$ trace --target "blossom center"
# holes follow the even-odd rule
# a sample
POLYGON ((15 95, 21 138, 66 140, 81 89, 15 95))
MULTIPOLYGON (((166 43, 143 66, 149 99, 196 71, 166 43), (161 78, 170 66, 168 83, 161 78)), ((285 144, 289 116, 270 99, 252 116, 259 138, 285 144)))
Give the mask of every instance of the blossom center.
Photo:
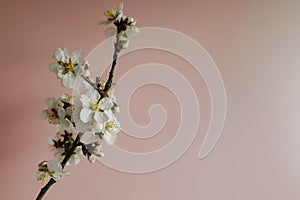
POLYGON ((116 10, 114 6, 111 10, 108 10, 104 12, 104 15, 107 16, 107 17, 112 19, 115 18, 116 10))
POLYGON ((59 117, 57 113, 57 111, 56 113, 54 109, 50 109, 52 110, 48 110, 47 113, 48 120, 50 121, 58 119, 59 117))
POLYGON ((69 71, 73 71, 74 65, 72 63, 68 63, 64 66, 65 68, 66 73, 71 72, 69 71))
POLYGON ((98 110, 98 102, 95 102, 91 104, 91 110, 95 112, 98 110))
POLYGON ((65 93, 65 95, 69 101, 72 100, 73 96, 72 96, 67 93, 65 93))
POLYGON ((118 127, 116 123, 113 121, 111 122, 106 124, 105 129, 108 129, 106 130, 116 128, 118 127))
POLYGON ((44 183, 48 181, 50 178, 50 176, 49 171, 46 171, 43 173, 42 174, 38 179, 38 181, 43 181, 44 183))

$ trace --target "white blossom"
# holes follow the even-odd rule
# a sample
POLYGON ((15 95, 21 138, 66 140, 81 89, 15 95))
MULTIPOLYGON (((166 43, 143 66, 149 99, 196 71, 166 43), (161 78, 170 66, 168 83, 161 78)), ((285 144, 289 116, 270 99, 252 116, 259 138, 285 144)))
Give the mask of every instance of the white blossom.
POLYGON ((61 79, 62 85, 68 88, 76 88, 85 87, 86 85, 85 81, 84 80, 81 76, 82 75, 90 74, 89 73, 87 69, 89 67, 84 58, 84 53, 80 49, 75 51, 70 54, 67 48, 58 48, 56 52, 53 57, 56 61, 50 65, 50 71, 56 73, 58 79, 61 79))
MULTIPOLYGON (((67 165, 77 165, 80 161, 80 156, 81 148, 79 147, 77 147, 74 152, 71 156, 66 164, 67 165)), ((53 149, 54 153, 54 157, 60 162, 62 162, 65 157, 67 152, 65 152, 65 148, 61 147, 60 148, 56 148, 54 147, 53 149)))
POLYGON ((86 156, 87 156, 88 160, 92 163, 94 163, 97 157, 103 157, 104 155, 102 151, 101 150, 101 138, 97 135, 93 135, 89 138, 89 142, 85 145, 86 149, 88 152, 86 156))
POLYGON ((45 101, 48 107, 48 108, 42 111, 40 115, 41 119, 46 119, 48 120, 50 124, 57 125, 59 125, 67 127, 70 125, 68 121, 65 119, 66 115, 66 112, 64 108, 63 107, 63 103, 59 98, 55 97, 51 98, 47 98, 46 101, 45 101))
POLYGON ((121 130, 120 124, 116 117, 111 113, 110 116, 110 120, 106 121, 103 127, 102 134, 103 132, 103 138, 109 146, 115 143, 117 136, 118 132, 121 130))
MULTIPOLYGON (((133 38, 137 37, 137 36, 140 32, 139 28, 136 27, 137 20, 132 17, 127 17, 123 20, 126 20, 127 21, 126 26, 126 31, 121 32, 122 36, 128 38, 133 38)), ((122 17, 124 18, 124 16, 122 17)))
MULTIPOLYGON (((68 152, 67 153, 67 149, 71 147, 69 146, 74 142, 77 135, 70 128, 66 129, 60 126, 57 126, 57 131, 58 131, 56 135, 53 139, 49 136, 46 136, 53 152, 55 158, 60 162, 62 162, 68 152)), ((81 148, 82 147, 78 146, 73 153, 66 164, 67 165, 75 165, 79 163, 80 161, 80 156, 81 148)))
MULTIPOLYGON (((54 153, 54 157, 60 162, 62 162, 65 157, 67 153, 64 147, 55 147, 55 143, 51 137, 49 136, 47 136, 48 141, 51 146, 51 148, 54 153)), ((80 146, 76 148, 74 152, 69 159, 66 164, 67 165, 77 165, 80 161, 80 156, 81 148, 80 146)))
POLYGON ((118 43, 117 50, 118 52, 122 50, 123 49, 127 49, 129 45, 129 38, 132 37, 136 37, 140 31, 139 30, 136 26, 136 22, 137 22, 133 17, 129 17, 124 15, 122 10, 123 8, 123 3, 120 3, 117 9, 113 7, 112 9, 106 11, 104 14, 107 18, 106 20, 100 21, 99 20, 98 24, 103 25, 107 25, 113 23, 116 27, 117 28, 111 27, 107 28, 105 31, 105 36, 108 37, 115 36, 113 35, 118 34, 118 43))
POLYGON ((103 24, 107 25, 119 20, 123 17, 123 3, 121 2, 118 6, 118 8, 113 7, 112 9, 105 11, 104 15, 108 18, 107 19, 102 21, 100 21, 97 23, 101 25, 103 24))
POLYGON ((91 89, 92 90, 88 90, 86 94, 82 94, 75 102, 75 111, 73 114, 73 119, 76 125, 77 130, 80 132, 91 131, 95 133, 96 132, 100 132, 103 128, 104 122, 106 122, 109 118, 108 114, 107 116, 107 111, 111 109, 114 105, 112 99, 108 97, 102 98, 100 101, 100 96, 98 92, 98 91, 91 89))
POLYGON ((114 89, 116 88, 116 84, 112 84, 112 85, 108 91, 107 93, 110 98, 111 98, 113 103, 113 107, 111 109, 113 113, 119 113, 120 111, 120 106, 118 105, 116 96, 114 94, 114 89))
POLYGON ((45 161, 41 162, 38 166, 38 171, 36 172, 36 176, 37 180, 42 181, 43 183, 47 182, 50 178, 52 178, 56 181, 59 181, 63 176, 68 175, 69 175, 69 172, 66 172, 62 170, 62 167, 59 161, 55 160, 51 160, 49 161, 45 161))

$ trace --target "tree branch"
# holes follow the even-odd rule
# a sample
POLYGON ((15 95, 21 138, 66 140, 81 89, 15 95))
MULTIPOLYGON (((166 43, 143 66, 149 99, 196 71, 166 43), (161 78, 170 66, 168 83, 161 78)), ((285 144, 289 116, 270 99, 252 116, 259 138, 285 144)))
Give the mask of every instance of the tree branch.
POLYGON ((106 95, 106 94, 109 90, 112 84, 114 73, 117 62, 118 56, 118 52, 120 51, 119 46, 120 41, 119 38, 119 30, 118 33, 116 36, 116 41, 114 45, 114 49, 113 60, 111 68, 109 73, 109 77, 106 83, 105 82, 105 86, 103 90, 104 91, 104 95, 106 95))
MULTIPOLYGON (((101 97, 101 99, 104 98, 111 87, 113 79, 115 68, 117 63, 118 55, 120 51, 119 42, 120 44, 119 33, 123 30, 118 27, 117 26, 118 29, 116 37, 116 41, 114 45, 114 51, 112 65, 109 73, 109 77, 107 81, 103 90, 99 88, 91 81, 86 77, 82 76, 83 79, 91 85, 94 89, 98 91, 101 97)), ((73 154, 77 146, 81 145, 80 140, 83 133, 78 133, 78 134, 71 148, 66 155, 64 159, 61 163, 62 167, 63 170, 65 166, 70 158, 73 154)), ((37 200, 42 200, 42 199, 51 186, 57 182, 52 178, 51 178, 47 184, 42 188, 41 189, 36 199, 37 200)))
MULTIPOLYGON (((63 170, 65 166, 70 158, 73 154, 76 148, 76 147, 80 145, 80 140, 83 133, 78 133, 78 134, 71 148, 66 155, 64 159, 61 163, 62 167, 63 170)), ((47 184, 42 188, 41 189, 36 199, 37 200, 42 200, 42 199, 46 193, 55 182, 56 184, 56 182, 52 177, 47 184)))

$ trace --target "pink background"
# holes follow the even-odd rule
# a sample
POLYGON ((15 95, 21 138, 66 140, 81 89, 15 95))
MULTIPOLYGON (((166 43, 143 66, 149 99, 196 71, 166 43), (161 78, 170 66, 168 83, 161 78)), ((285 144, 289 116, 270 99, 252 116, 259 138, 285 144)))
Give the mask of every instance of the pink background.
MULTIPOLYGON (((125 63, 164 62, 182 71, 191 82, 197 92, 200 102, 202 119, 198 135, 191 147, 177 162, 167 168, 151 173, 139 175, 122 173, 106 167, 99 163, 92 165, 83 158, 80 165, 66 168, 72 173, 50 189, 45 199, 140 199, 178 199, 241 200, 265 199, 280 200, 284 199, 295 200, 300 199, 300 122, 299 102, 300 68, 299 54, 300 50, 300 1, 269 1, 223 0, 199 1, 186 0, 181 2, 156 0, 150 1, 129 1, 124 1, 125 13, 138 19, 138 26, 143 27, 153 26, 170 28, 187 34, 205 47, 218 66, 224 80, 228 100, 226 121, 222 135, 212 153, 204 161, 197 158, 199 148, 208 125, 209 113, 209 98, 202 77, 194 77, 192 67, 184 68, 169 55, 156 52, 142 51, 123 59, 123 69, 118 71, 118 77, 130 69, 125 63)), ((48 65, 52 61, 51 56, 58 47, 81 48, 87 53, 104 39, 103 32, 105 27, 97 26, 96 21, 103 18, 103 11, 114 5, 118 5, 119 1, 59 1, 55 0, 49 1, 19 1, 11 0, 0 3, 1 44, 0 49, 2 71, 1 76, 1 141, 0 150, 2 157, 0 172, 1 199, 34 199, 41 186, 35 179, 34 173, 40 161, 53 158, 47 146, 44 134, 54 135, 54 129, 44 121, 39 120, 39 112, 45 107, 44 100, 47 96, 61 95, 62 91, 54 75, 48 71, 48 65)), ((162 95, 157 100, 147 94, 154 89, 147 85, 135 93, 132 98, 132 116, 140 124, 147 124, 148 120, 147 110, 150 104, 162 103, 171 114, 166 127, 160 135, 146 141, 141 141, 122 135, 118 139, 117 145, 132 151, 140 152, 154 150, 169 141, 178 121, 176 106, 177 102, 173 95, 161 88, 162 95)))

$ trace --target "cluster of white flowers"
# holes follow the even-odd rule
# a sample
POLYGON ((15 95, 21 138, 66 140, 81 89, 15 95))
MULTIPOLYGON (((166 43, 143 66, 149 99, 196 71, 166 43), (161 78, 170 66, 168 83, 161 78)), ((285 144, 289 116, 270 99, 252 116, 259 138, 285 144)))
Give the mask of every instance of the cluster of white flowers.
POLYGON ((120 3, 118 7, 118 8, 113 7, 112 9, 105 11, 104 15, 108 18, 105 20, 99 21, 98 24, 103 25, 108 25, 113 23, 118 28, 116 29, 112 27, 106 29, 105 33, 106 37, 109 37, 118 34, 119 40, 119 48, 120 50, 125 49, 127 49, 129 45, 129 39, 130 37, 134 37, 140 32, 138 28, 137 29, 136 24, 137 20, 132 17, 129 17, 123 14, 123 3, 120 3))
POLYGON ((41 112, 41 119, 47 119, 49 123, 57 127, 57 134, 53 139, 48 135, 48 139, 57 162, 51 161, 45 161, 40 164, 36 175, 38 180, 46 181, 50 177, 56 180, 69 173, 62 173, 62 168, 61 164, 73 145, 79 132, 82 134, 88 132, 92 133, 90 141, 86 144, 79 142, 72 154, 67 161, 65 165, 75 165, 79 163, 81 154, 87 157, 90 162, 94 162, 97 157, 103 156, 101 149, 101 143, 103 139, 110 145, 114 144, 118 133, 121 129, 120 124, 114 114, 119 111, 119 107, 115 100, 116 99, 112 92, 112 88, 103 96, 100 92, 102 88, 96 86, 89 77, 88 69, 88 65, 82 63, 87 63, 82 56, 83 54, 81 50, 77 50, 69 56, 68 48, 59 48, 53 56, 56 61, 50 65, 50 71, 54 72, 61 81, 63 87, 76 89, 81 88, 82 93, 80 93, 76 96, 72 96, 66 93, 61 97, 54 97, 45 99, 48 108, 41 112))
MULTIPOLYGON (((53 56, 54 61, 50 66, 50 71, 55 73, 57 77, 61 82, 62 86, 73 89, 75 95, 73 96, 66 93, 61 97, 54 97, 46 99, 47 108, 41 112, 41 118, 48 120, 49 123, 56 126, 57 132, 54 138, 47 136, 50 145, 54 155, 55 159, 41 162, 36 173, 36 178, 44 183, 51 178, 57 181, 70 173, 62 171, 65 165, 77 165, 80 161, 80 154, 86 157, 89 161, 93 163, 97 157, 101 157, 104 155, 101 151, 101 144, 103 140, 109 145, 115 144, 118 132, 121 130, 120 124, 115 115, 119 110, 119 106, 113 93, 114 84, 112 84, 112 78, 102 85, 99 77, 97 77, 95 82, 90 78, 89 65, 85 58, 84 54, 81 49, 70 53, 67 48, 58 48, 53 56), (84 143, 80 138, 86 133, 91 133, 88 142, 84 143)), ((105 32, 117 33, 116 37, 115 54, 128 47, 128 36, 137 34, 139 30, 135 27, 136 21, 132 17, 128 17, 123 14, 123 4, 121 3, 117 9, 113 8, 105 12, 106 20, 99 23, 102 24, 115 24, 115 29, 110 28, 105 32)))
POLYGON ((105 97, 101 99, 100 94, 96 90, 90 89, 86 93, 79 96, 75 101, 76 102, 75 111, 73 115, 73 119, 78 131, 83 132, 89 131, 95 133, 101 132, 105 141, 110 145, 114 143, 116 136, 120 129, 120 125, 113 113, 119 110, 114 108, 118 106, 111 97, 105 97))

